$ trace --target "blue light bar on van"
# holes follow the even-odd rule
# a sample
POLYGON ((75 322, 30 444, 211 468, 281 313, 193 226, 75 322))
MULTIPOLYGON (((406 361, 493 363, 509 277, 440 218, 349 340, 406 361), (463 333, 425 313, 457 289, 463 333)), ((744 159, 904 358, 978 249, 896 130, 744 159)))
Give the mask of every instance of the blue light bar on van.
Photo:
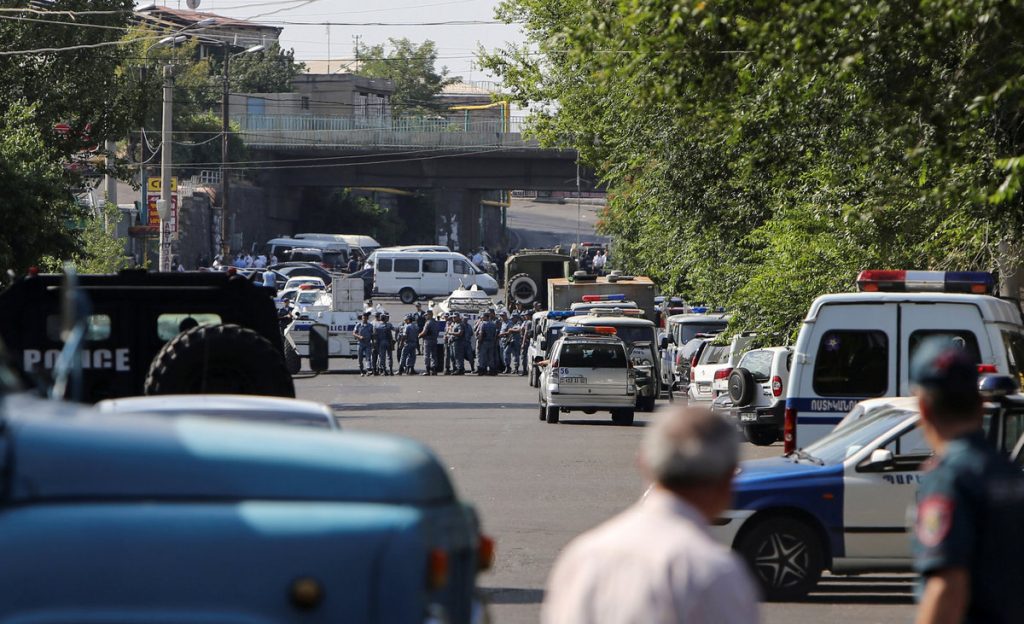
POLYGON ((563 319, 575 316, 575 311, 569 310, 551 310, 553 311, 548 311, 546 317, 550 319, 563 319))
POLYGON ((605 295, 583 295, 582 300, 584 302, 616 301, 626 301, 626 294, 607 294, 605 295))
POLYGON ((917 291, 986 294, 994 292, 995 284, 994 276, 987 272, 952 272, 930 271, 880 270, 867 270, 861 272, 857 278, 858 287, 863 292, 913 292, 917 291))
POLYGON ((708 312, 708 308, 704 306, 695 306, 690 308, 691 313, 698 314, 703 314, 708 312))

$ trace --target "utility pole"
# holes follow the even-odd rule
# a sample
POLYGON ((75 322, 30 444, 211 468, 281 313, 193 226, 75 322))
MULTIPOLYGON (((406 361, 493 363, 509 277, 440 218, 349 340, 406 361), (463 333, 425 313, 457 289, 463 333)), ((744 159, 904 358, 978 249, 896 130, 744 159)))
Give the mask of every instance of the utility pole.
POLYGON ((220 232, 220 251, 222 258, 222 263, 227 261, 230 251, 228 220, 229 183, 229 172, 225 165, 228 161, 229 139, 229 60, 231 55, 229 46, 225 44, 223 48, 224 52, 222 81, 223 85, 222 101, 221 182, 221 209, 220 232))
POLYGON ((580 172, 579 157, 577 154, 576 165, 576 175, 577 203, 577 233, 576 240, 578 246, 580 244, 581 236, 581 187, 580 172))
POLYGON ((172 120, 174 79, 172 66, 166 65, 164 69, 163 104, 163 111, 161 141, 161 198, 158 203, 158 211, 160 215, 159 246, 159 263, 158 270, 162 272, 171 271, 171 237, 170 220, 172 213, 171 171, 172 165, 172 120))

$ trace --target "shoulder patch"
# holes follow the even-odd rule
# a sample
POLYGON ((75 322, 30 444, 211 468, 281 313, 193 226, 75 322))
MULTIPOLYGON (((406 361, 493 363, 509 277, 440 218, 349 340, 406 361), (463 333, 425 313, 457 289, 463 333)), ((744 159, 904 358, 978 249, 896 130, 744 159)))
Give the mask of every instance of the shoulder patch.
POLYGON ((949 497, 933 494, 924 499, 918 506, 916 528, 916 538, 925 548, 932 548, 940 544, 948 534, 951 527, 954 503, 949 497))

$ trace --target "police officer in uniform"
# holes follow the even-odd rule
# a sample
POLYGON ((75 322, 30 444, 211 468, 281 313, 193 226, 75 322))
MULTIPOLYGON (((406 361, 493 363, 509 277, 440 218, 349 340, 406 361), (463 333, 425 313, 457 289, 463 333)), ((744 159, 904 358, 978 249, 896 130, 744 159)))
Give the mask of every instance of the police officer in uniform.
POLYGON ((461 318, 462 332, 462 337, 464 348, 464 362, 468 362, 470 368, 470 372, 475 372, 475 333, 473 327, 470 323, 468 315, 461 318))
POLYGON ((399 374, 415 374, 415 367, 418 343, 418 338, 420 332, 414 314, 407 314, 405 321, 400 333, 400 341, 402 345, 399 374))
MULTIPOLYGON (((415 311, 413 315, 414 322, 417 326, 417 331, 421 333, 426 323, 426 315, 423 310, 421 302, 417 301, 415 304, 415 311)), ((421 349, 418 339, 415 345, 417 355, 421 353, 421 349)))
POLYGON ((352 335, 358 340, 358 362, 361 375, 367 375, 367 365, 372 370, 373 363, 371 355, 371 344, 373 336, 373 327, 369 320, 369 313, 363 313, 360 318, 360 322, 356 324, 352 335))
POLYGON ((505 372, 509 374, 519 374, 520 365, 521 335, 521 318, 518 313, 513 313, 511 317, 503 326, 502 331, 505 335, 505 344, 503 356, 503 360, 505 372))
POLYGON ((380 359, 380 369, 382 373, 388 376, 394 376, 394 353, 395 329, 387 312, 383 312, 381 316, 381 322, 377 326, 379 346, 378 350, 380 359), (386 358, 386 367, 385 364, 385 356, 386 358))
POLYGON ((465 353, 464 328, 462 323, 461 316, 457 311, 450 315, 448 329, 450 337, 451 361, 451 372, 455 375, 464 375, 465 371, 464 365, 465 353))
POLYGON ((488 375, 493 374, 494 368, 494 346, 496 339, 497 329, 492 318, 492 314, 489 310, 484 312, 475 330, 477 338, 477 353, 478 357, 477 370, 477 375, 488 375))
POLYGON ((439 334, 439 322, 434 319, 432 311, 427 311, 425 315, 424 325, 418 336, 423 342, 424 364, 424 369, 423 376, 436 375, 437 369, 437 349, 439 334))
POLYGON ((977 389, 978 379, 976 361, 962 348, 945 341, 934 340, 921 346, 912 364, 911 375, 919 401, 923 434, 937 454, 930 469, 922 479, 918 494, 914 532, 914 568, 923 576, 917 624, 948 622, 1008 624, 1024 622, 1024 477, 1019 469, 987 442, 983 431, 983 404, 977 389))

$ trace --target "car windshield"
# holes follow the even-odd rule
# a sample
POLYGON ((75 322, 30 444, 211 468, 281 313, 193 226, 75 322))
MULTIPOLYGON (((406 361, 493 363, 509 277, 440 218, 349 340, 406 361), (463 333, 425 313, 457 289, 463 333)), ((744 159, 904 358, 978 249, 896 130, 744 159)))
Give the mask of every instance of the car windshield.
POLYGON ((628 344, 636 342, 647 341, 654 343, 656 342, 655 328, 651 326, 634 326, 616 325, 613 323, 601 323, 604 325, 615 327, 616 331, 616 336, 628 344))
POLYGON ((695 338, 697 334, 706 333, 719 333, 725 329, 728 322, 724 319, 719 321, 695 323, 684 323, 681 327, 681 338, 680 342, 684 344, 695 338))
POLYGON ((910 418, 916 417, 918 412, 899 408, 881 409, 867 417, 859 420, 848 426, 835 430, 825 437, 804 449, 803 452, 820 461, 825 465, 840 463, 855 454, 894 427, 910 418))
POLYGON ((320 291, 305 291, 300 293, 297 298, 297 303, 304 304, 314 304, 320 295, 320 291))

